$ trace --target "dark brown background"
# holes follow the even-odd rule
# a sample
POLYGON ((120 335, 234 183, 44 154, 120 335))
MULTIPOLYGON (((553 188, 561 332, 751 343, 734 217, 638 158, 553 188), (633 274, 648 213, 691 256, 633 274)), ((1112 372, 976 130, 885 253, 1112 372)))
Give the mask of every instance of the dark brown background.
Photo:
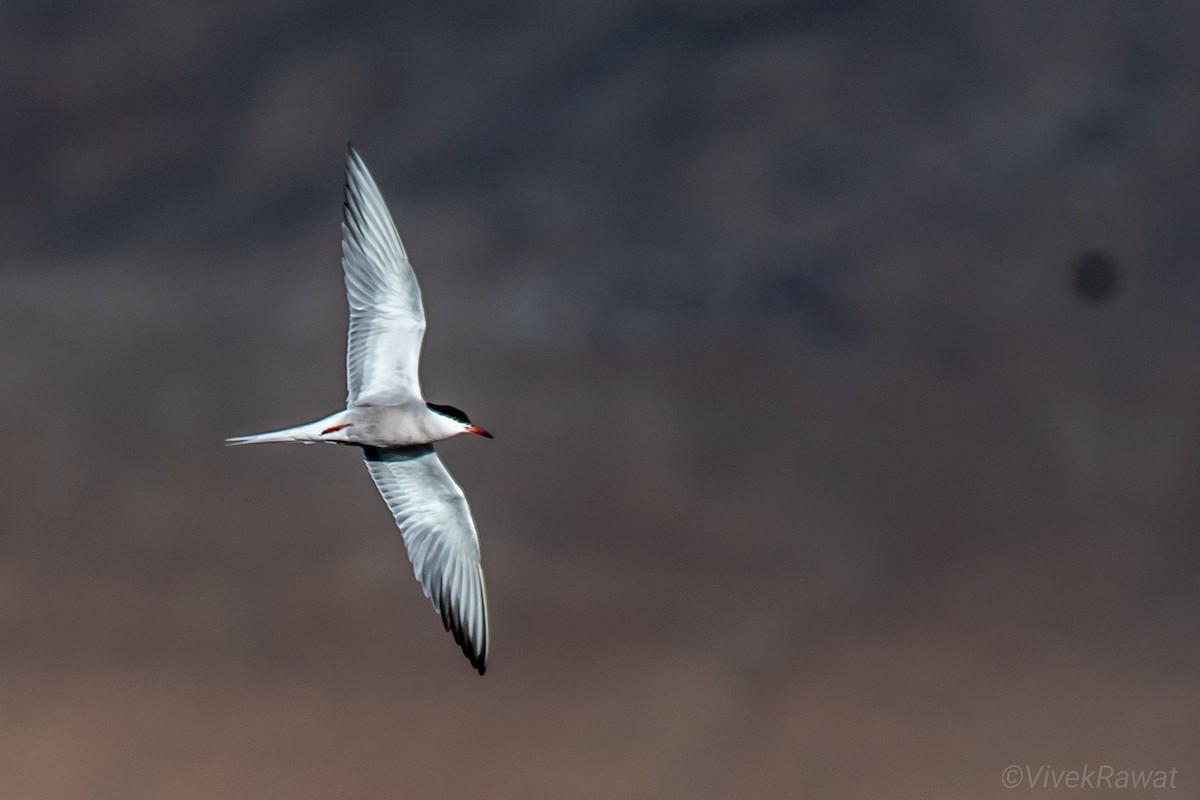
POLYGON ((1177 792, 1123 796, 1193 796, 1200 788, 1200 578, 1200 4, 1189 2, 509 2, 144 2, 7 3, 0 13, 0 321, 0 796, 7 798, 942 798, 1087 797, 1092 793, 1005 789, 1006 765, 1178 769, 1177 792), (463 407, 498 438, 446 443, 443 456, 469 493, 482 534, 495 636, 490 671, 476 677, 421 596, 388 515, 352 449, 221 446, 222 437, 306 421, 341 407, 345 313, 337 248, 342 156, 352 138, 384 187, 425 289, 430 325, 423 376, 430 399, 463 407), (1108 259, 1120 281, 1099 303, 1073 288, 1073 266, 1090 253, 1108 259))

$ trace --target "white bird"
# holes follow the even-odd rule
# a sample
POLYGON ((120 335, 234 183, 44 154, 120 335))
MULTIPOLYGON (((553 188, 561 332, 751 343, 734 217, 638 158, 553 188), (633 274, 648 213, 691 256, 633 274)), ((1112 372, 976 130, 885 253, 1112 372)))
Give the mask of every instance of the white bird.
POLYGON ((418 381, 418 361, 426 321, 416 277, 379 189, 353 146, 348 147, 342 224, 342 262, 350 312, 347 360, 347 408, 317 421, 287 429, 226 439, 232 445, 272 442, 328 443, 361 446, 369 471, 399 527, 417 579, 468 659, 481 675, 486 671, 489 647, 488 615, 478 536, 465 496, 438 458, 431 443, 467 433, 493 438, 454 407, 425 402, 418 381))

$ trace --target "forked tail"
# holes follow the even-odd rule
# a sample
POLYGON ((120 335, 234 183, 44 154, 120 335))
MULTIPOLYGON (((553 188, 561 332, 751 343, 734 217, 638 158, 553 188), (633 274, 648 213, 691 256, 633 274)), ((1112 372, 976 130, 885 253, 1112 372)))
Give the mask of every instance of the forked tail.
POLYGON ((235 445, 286 442, 296 442, 308 444, 334 441, 328 434, 343 427, 339 421, 345 412, 339 413, 318 421, 290 428, 250 435, 230 437, 225 440, 226 445, 235 445))
POLYGON ((295 428, 250 435, 231 437, 225 439, 226 445, 237 445, 280 442, 311 442, 312 438, 299 436, 300 429, 295 428))

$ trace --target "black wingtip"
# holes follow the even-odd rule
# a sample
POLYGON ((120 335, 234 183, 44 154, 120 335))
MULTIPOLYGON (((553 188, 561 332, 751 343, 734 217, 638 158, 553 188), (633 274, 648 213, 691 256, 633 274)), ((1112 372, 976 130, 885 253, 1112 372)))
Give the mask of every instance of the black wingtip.
POLYGON ((487 658, 486 647, 480 652, 475 652, 475 647, 460 624, 455 620, 453 624, 446 627, 471 664, 481 676, 485 674, 487 667, 487 658))
POLYGON ((450 632, 458 645, 470 663, 478 672, 480 676, 484 675, 487 669, 487 655, 485 646, 484 652, 476 653, 473 644, 469 639, 458 620, 453 618, 447 619, 447 615, 443 613, 443 622, 446 631, 450 632))
POLYGON ((476 653, 476 646, 469 637, 462 620, 452 611, 449 595, 442 594, 441 603, 434 606, 440 614, 445 630, 451 634, 471 664, 481 676, 485 674, 487 666, 486 628, 484 634, 485 638, 484 645, 476 653))
POLYGON ((468 659, 473 667, 477 670, 480 676, 484 675, 487 669, 487 653, 481 653, 477 655, 472 653, 468 649, 468 645, 463 644, 463 653, 467 655, 468 659))

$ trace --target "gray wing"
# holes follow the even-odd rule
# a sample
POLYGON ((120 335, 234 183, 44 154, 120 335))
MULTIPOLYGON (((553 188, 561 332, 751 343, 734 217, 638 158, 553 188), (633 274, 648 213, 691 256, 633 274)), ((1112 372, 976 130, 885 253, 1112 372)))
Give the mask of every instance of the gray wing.
POLYGON ((350 314, 347 357, 347 406, 389 403, 407 397, 421 398, 418 376, 418 363, 425 322, 420 290, 393 221, 377 186, 357 152, 348 146, 342 229, 342 260, 350 314))
POLYGON ((481 675, 486 671, 489 645, 488 613, 478 539, 465 496, 438 458, 430 444, 404 447, 383 448, 363 447, 366 465, 399 526, 415 575, 441 615, 443 624, 481 675))

